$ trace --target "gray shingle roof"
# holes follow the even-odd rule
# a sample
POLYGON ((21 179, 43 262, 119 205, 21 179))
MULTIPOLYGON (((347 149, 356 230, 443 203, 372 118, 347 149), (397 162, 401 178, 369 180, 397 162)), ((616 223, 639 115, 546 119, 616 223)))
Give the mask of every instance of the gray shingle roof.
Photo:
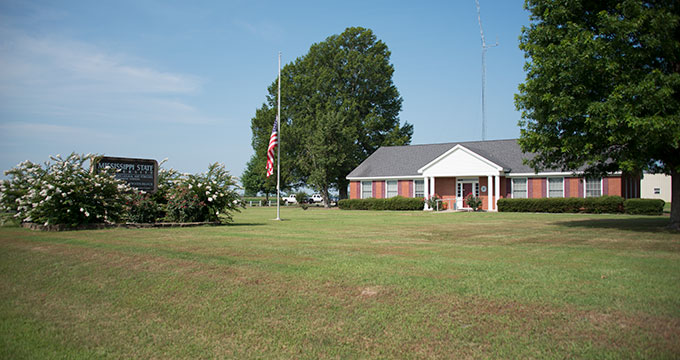
POLYGON ((523 159, 533 157, 533 154, 522 152, 515 138, 507 140, 498 140, 463 142, 399 146, 387 146, 381 147, 364 161, 349 174, 347 178, 361 178, 402 176, 406 177, 415 176, 423 176, 416 171, 457 145, 461 145, 494 163, 504 168, 505 172, 524 173, 534 173, 533 169, 523 164, 523 159))

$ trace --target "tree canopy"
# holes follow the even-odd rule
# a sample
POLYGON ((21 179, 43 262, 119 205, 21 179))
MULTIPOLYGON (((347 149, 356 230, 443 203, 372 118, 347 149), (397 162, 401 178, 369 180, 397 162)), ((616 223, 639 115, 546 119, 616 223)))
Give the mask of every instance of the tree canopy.
MULTIPOLYGON (((389 63, 390 53, 386 45, 376 37, 370 29, 355 27, 344 30, 343 34, 330 36, 325 41, 311 45, 308 53, 285 66, 281 72, 281 147, 282 174, 288 174, 287 183, 294 187, 305 182, 321 191, 331 188, 337 188, 342 198, 347 196, 347 174, 381 145, 409 145, 413 131, 413 126, 405 122, 402 127, 398 115, 401 110, 402 100, 392 78, 394 67, 389 63)), ((266 152, 266 147, 273 123, 276 106, 278 82, 274 80, 268 90, 267 102, 257 112, 251 123, 253 134, 253 148, 257 154, 266 152)))
POLYGON ((520 145, 524 151, 536 152, 537 156, 528 163, 536 169, 555 168, 573 171, 585 166, 587 173, 593 174, 620 171, 638 174, 646 170, 670 174, 673 181, 671 227, 680 228, 680 4, 673 0, 573 1, 559 2, 543 0, 526 0, 525 7, 530 13, 531 24, 523 29, 520 38, 520 48, 525 52, 527 77, 516 96, 516 105, 522 112, 520 145))

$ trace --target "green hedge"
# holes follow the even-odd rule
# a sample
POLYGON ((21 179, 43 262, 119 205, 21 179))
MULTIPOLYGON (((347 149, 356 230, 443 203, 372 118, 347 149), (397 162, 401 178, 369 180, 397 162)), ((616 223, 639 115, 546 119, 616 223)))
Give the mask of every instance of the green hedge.
MULTIPOLYGON (((653 215, 659 215, 663 214, 664 201, 657 199, 631 199, 625 200, 619 196, 601 196, 603 197, 580 198, 549 198, 527 199, 498 199, 498 208, 499 212, 533 212, 556 213, 619 213, 653 215)), ((387 199, 370 198, 366 199, 343 199, 338 202, 339 208, 345 210, 422 210, 424 206, 424 198, 409 198, 398 196, 387 199)))
POLYGON ((626 199, 623 204, 625 213, 629 214, 652 215, 662 215, 665 202, 660 199, 626 199))
POLYGON ((363 199, 344 199, 339 201, 338 204, 339 208, 345 210, 422 210, 424 207, 424 198, 408 198, 401 196, 397 196, 392 198, 384 199, 373 198, 363 199))
POLYGON ((498 199, 498 210, 502 212, 534 212, 557 213, 621 213, 624 209, 624 199, 619 196, 601 196, 603 197, 580 198, 549 198, 527 199, 498 199))

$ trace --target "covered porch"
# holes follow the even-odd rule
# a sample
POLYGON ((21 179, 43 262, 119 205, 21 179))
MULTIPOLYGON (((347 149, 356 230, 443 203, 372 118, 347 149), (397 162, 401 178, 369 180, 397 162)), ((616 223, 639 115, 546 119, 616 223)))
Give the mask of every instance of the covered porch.
MULTIPOLYGON (((439 196, 449 209, 471 209, 464 199, 471 194, 482 199, 482 209, 488 211, 497 211, 497 201, 502 197, 505 183, 501 179, 505 174, 502 167, 458 144, 453 148, 421 168, 417 171, 423 175, 425 199, 428 199, 435 195, 439 196)), ((426 201, 425 210, 430 209, 426 201)))
MULTIPOLYGON (((482 210, 491 211, 497 211, 496 203, 505 190, 503 189, 505 184, 501 180, 501 176, 468 176, 425 177, 424 181, 425 193, 425 198, 430 198, 436 194, 441 200, 442 205, 448 210, 472 210, 464 199, 471 194, 482 199, 482 210)), ((425 204, 425 210, 429 209, 427 204, 425 204)))

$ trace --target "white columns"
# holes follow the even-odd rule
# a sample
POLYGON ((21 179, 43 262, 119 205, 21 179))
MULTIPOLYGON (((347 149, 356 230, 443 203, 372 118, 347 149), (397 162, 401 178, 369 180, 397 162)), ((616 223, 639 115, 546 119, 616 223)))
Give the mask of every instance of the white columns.
POLYGON ((498 199, 499 201, 500 195, 500 176, 498 175, 495 176, 494 196, 494 205, 495 211, 498 211, 497 204, 498 199))
POLYGON ((431 193, 434 195, 436 193, 435 184, 435 177, 430 177, 430 185, 431 193))
POLYGON ((488 201, 487 211, 492 211, 493 207, 492 185, 492 176, 488 174, 487 179, 487 203, 488 201))
POLYGON ((424 187, 425 203, 424 208, 425 210, 429 210, 428 201, 430 197, 429 180, 427 177, 424 177, 424 187))
POLYGON ((433 177, 424 177, 424 181, 425 199, 426 200, 424 209, 426 210, 430 209, 427 203, 427 199, 428 201, 432 195, 433 196, 435 192, 435 178, 433 177))
MULTIPOLYGON (((498 211, 497 202, 500 198, 501 194, 500 179, 500 174, 496 175, 492 174, 487 176, 487 211, 498 211)), ((457 186, 461 183, 461 177, 464 183, 474 183, 476 182, 481 185, 484 175, 471 176, 456 176, 457 180, 456 180, 454 189, 441 189, 441 191, 447 193, 448 190, 452 190, 456 195, 456 202, 459 208, 462 206, 462 199, 458 198, 457 186), (475 181, 470 179, 475 177, 475 181)), ((427 202, 437 191, 435 184, 436 184, 436 177, 432 176, 423 176, 424 188, 424 196, 426 201, 424 206, 424 210, 431 210, 430 206, 428 206, 427 202)))

